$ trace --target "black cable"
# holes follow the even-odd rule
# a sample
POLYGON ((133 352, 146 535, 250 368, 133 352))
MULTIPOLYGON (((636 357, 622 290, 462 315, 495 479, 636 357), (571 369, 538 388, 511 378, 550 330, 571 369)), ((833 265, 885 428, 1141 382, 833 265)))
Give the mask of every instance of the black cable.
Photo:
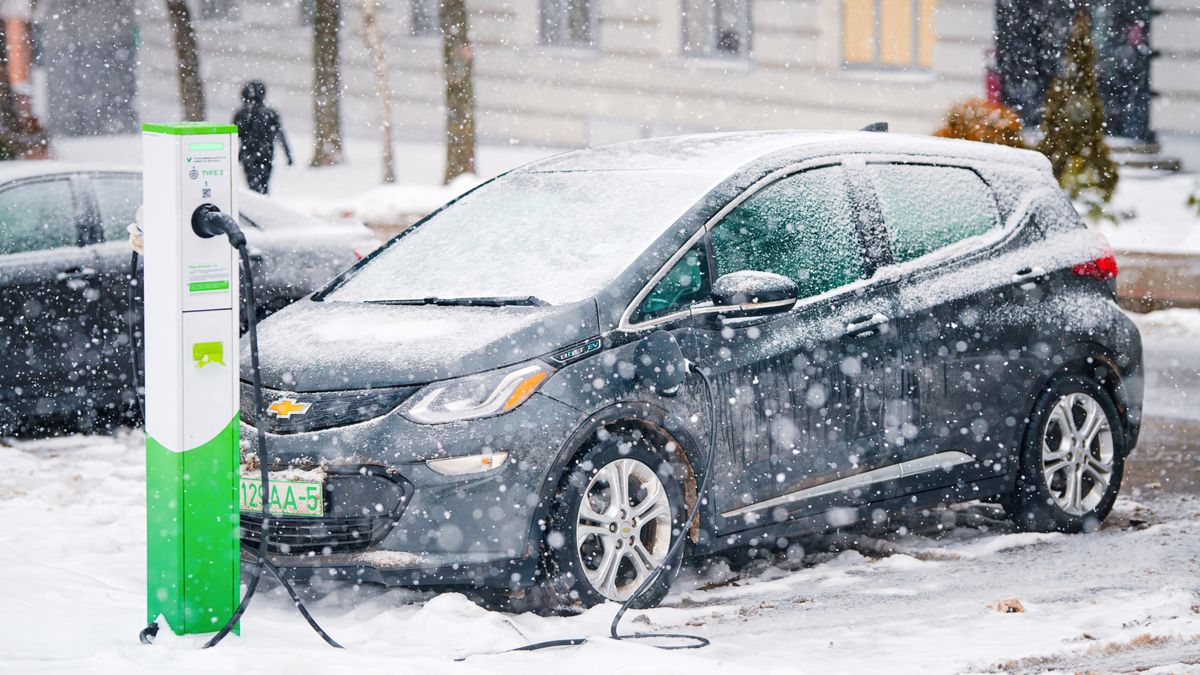
POLYGON ((234 629, 254 595, 261 580, 268 552, 268 534, 270 530, 269 493, 269 472, 264 429, 262 419, 265 413, 262 403, 261 380, 257 339, 256 307, 251 267, 245 244, 237 247, 242 262, 243 272, 241 282, 243 302, 243 310, 246 314, 251 350, 251 365, 253 389, 254 413, 257 443, 256 447, 260 470, 261 489, 259 493, 262 504, 262 523, 256 563, 247 590, 238 606, 222 628, 203 647, 210 648, 217 644, 234 629))
POLYGON ((137 352, 135 338, 135 294, 134 289, 138 282, 137 272, 139 255, 138 250, 132 251, 129 280, 127 291, 127 308, 126 319, 127 335, 130 353, 131 381, 134 395, 140 409, 143 426, 145 422, 145 414, 144 399, 138 393, 138 373, 137 352))
MULTIPOLYGON (((618 625, 635 600, 646 592, 663 573, 668 562, 676 556, 687 539, 687 532, 697 517, 701 503, 706 496, 715 456, 716 412, 714 396, 711 383, 707 375, 699 368, 689 367, 690 371, 698 374, 705 388, 709 411, 709 421, 708 450, 700 483, 695 500, 681 529, 681 536, 674 541, 663 560, 620 606, 610 625, 610 638, 616 640, 658 638, 668 638, 692 641, 692 644, 668 645, 652 645, 657 648, 665 650, 698 649, 709 645, 710 641, 703 637, 689 634, 657 632, 640 632, 622 635, 618 631, 618 625)), ((535 651, 548 648, 581 645, 587 642, 587 638, 566 638, 525 645, 507 651, 535 651)))

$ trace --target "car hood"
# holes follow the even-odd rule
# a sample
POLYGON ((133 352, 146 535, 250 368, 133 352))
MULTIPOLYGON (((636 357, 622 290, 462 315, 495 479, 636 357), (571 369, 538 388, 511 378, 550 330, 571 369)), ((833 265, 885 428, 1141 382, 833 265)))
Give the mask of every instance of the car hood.
MULTIPOLYGON (((597 310, 593 300, 568 305, 544 307, 508 306, 502 307, 418 306, 316 301, 304 299, 271 316, 258 327, 262 382, 265 387, 301 392, 359 389, 417 384, 489 370, 537 357, 598 334, 597 310)), ((248 336, 241 340, 241 379, 251 379, 248 336)))

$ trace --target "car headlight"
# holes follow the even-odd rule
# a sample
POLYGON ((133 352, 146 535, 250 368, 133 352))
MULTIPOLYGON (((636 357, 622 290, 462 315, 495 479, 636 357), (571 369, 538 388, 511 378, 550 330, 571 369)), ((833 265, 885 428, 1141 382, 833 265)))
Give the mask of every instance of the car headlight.
POLYGON ((497 415, 514 409, 530 397, 553 371, 548 365, 539 361, 531 361, 510 367, 427 385, 414 394, 400 410, 410 420, 424 424, 436 424, 497 415))

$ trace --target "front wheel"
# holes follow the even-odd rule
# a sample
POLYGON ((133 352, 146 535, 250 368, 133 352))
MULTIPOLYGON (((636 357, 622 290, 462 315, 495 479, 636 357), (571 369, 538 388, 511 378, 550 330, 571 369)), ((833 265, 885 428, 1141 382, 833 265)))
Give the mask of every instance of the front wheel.
POLYGON ((1091 378, 1069 375, 1054 381, 1040 396, 1029 421, 1022 448, 1020 472, 1014 490, 1001 501, 1005 510, 1020 529, 1034 531, 1082 532, 1096 529, 1111 510, 1120 488, 1126 447, 1119 414, 1109 395, 1091 378))
POLYGON ((572 463, 558 491, 545 541, 543 583, 557 612, 569 607, 590 607, 608 600, 624 603, 658 566, 665 566, 653 584, 633 604, 641 608, 656 606, 664 598, 677 574, 683 555, 682 547, 670 561, 666 558, 675 537, 684 536, 685 500, 678 469, 662 456, 649 440, 639 435, 611 434, 581 454, 572 463))

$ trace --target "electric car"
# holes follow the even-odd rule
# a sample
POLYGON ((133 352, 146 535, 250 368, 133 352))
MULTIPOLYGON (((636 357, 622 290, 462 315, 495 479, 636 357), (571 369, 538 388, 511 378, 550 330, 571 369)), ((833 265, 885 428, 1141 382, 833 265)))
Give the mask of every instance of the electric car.
MULTIPOLYGON (((640 141, 561 154, 499 176, 441 208, 312 295, 264 321, 260 334, 265 428, 272 473, 271 560, 295 578, 316 575, 396 585, 466 589, 522 607, 568 613, 606 600, 623 601, 660 565, 666 570, 637 603, 659 603, 683 561, 734 547, 780 547, 797 537, 863 522, 879 524, 906 510, 970 500, 998 500, 1020 529, 1080 532, 1094 529, 1110 511, 1120 487, 1124 461, 1138 441, 1143 389, 1140 334, 1114 303, 1116 263, 1104 239, 1086 229, 1038 153, 989 145, 883 133, 756 132, 690 136, 640 141), (653 386, 638 376, 637 345, 660 330, 675 337, 692 371, 676 389, 653 386), (710 489, 697 495, 708 453, 715 453, 710 489), (677 537, 688 539, 675 560, 665 556, 677 537), (696 499, 703 500, 696 522, 682 522, 696 499), (710 408, 701 372, 716 391, 710 408)), ((242 540, 256 546, 263 531, 253 446, 255 414, 246 345, 243 341, 242 540)))
MULTIPOLYGON (((142 201, 141 172, 118 167, 39 162, 12 162, 0 170, 0 433, 37 432, 50 428, 88 430, 135 415, 136 406, 130 384, 130 359, 126 336, 130 258, 127 229, 142 201)), ((378 243, 365 226, 326 224, 282 207, 258 195, 244 192, 239 195, 242 222, 251 244, 258 284, 259 312, 263 316, 309 294, 374 248, 378 243)))

